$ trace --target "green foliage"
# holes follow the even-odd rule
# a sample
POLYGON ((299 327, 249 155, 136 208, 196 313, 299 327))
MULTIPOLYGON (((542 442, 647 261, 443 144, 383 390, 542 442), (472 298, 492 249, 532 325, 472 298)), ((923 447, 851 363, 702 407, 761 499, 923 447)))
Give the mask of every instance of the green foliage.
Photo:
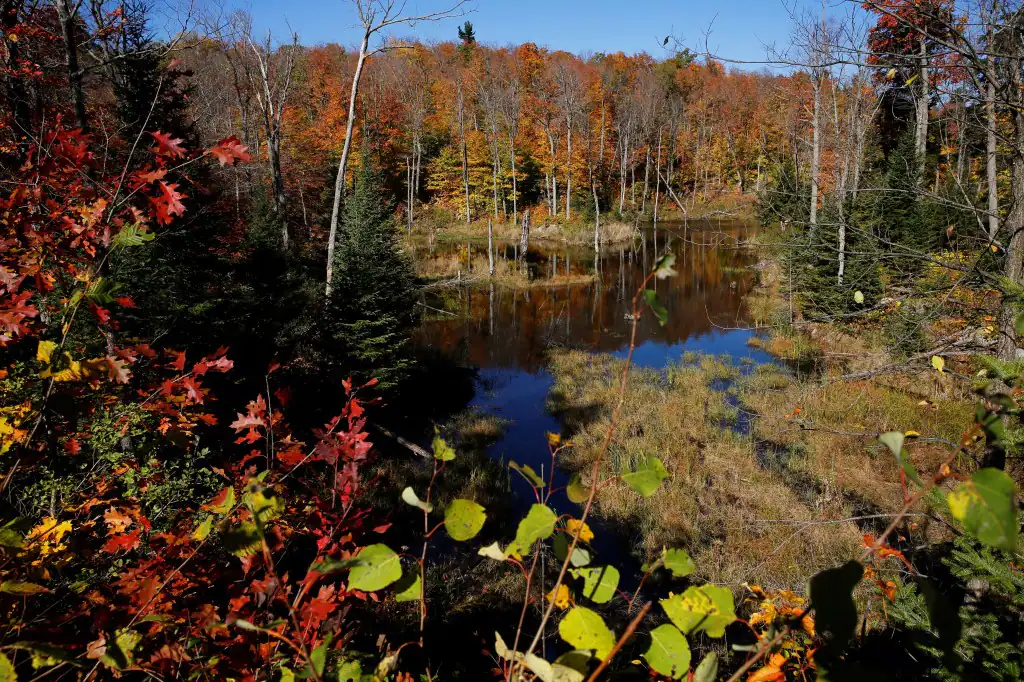
POLYGON ((623 481, 636 492, 644 497, 649 497, 658 489, 663 481, 668 477, 668 473, 660 459, 652 456, 641 457, 633 470, 622 474, 623 481))
POLYGON ((995 548, 1012 551, 1016 548, 1019 523, 1016 506, 1016 495, 1013 482, 1005 472, 992 468, 984 468, 974 473, 969 480, 962 483, 946 497, 952 516, 963 525, 966 530, 985 544, 995 548))
POLYGON ((726 587, 714 585, 690 586, 680 595, 673 595, 660 601, 662 608, 673 623, 684 633, 688 635, 703 631, 711 637, 722 637, 727 626, 736 620, 734 601, 731 591, 726 587))
POLYGON ((361 380, 378 379, 383 390, 395 388, 414 366, 408 343, 418 319, 413 287, 414 279, 411 265, 400 249, 400 236, 392 214, 393 203, 383 189, 380 177, 368 155, 364 155, 355 190, 346 200, 335 253, 333 293, 326 307, 319 331, 323 342, 334 350, 345 368, 361 380))
POLYGON ((689 670, 691 654, 689 645, 684 635, 674 625, 664 624, 650 632, 651 644, 644 657, 653 670, 662 675, 675 679, 681 679, 689 670))
POLYGON ((602 604, 608 602, 615 596, 620 577, 619 572, 614 566, 604 566, 600 567, 570 569, 570 573, 576 578, 582 579, 584 583, 582 592, 585 597, 596 603, 602 604))
POLYGON ((615 636, 597 613, 587 608, 578 606, 571 609, 561 621, 558 627, 561 638, 575 648, 590 651, 599 659, 603 659, 609 654, 615 643, 615 636))
POLYGON ((516 532, 515 544, 520 551, 525 552, 530 550, 535 541, 548 538, 553 533, 557 516, 550 508, 542 504, 533 504, 526 517, 520 522, 516 532))
POLYGON ((398 555, 384 544, 374 544, 363 548, 355 557, 360 563, 352 567, 349 576, 348 588, 362 591, 371 592, 383 589, 402 578, 402 569, 398 555))
POLYGON ((484 507, 471 500, 461 499, 456 499, 445 508, 445 528, 452 539, 459 541, 466 541, 471 539, 479 533, 486 520, 486 512, 484 507))

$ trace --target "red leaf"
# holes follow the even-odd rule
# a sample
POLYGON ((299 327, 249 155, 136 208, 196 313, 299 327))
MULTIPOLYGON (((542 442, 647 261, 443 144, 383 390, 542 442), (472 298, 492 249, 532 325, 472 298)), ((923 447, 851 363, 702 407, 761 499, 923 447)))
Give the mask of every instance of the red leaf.
POLYGON ((173 158, 184 157, 185 153, 185 149, 181 146, 183 139, 172 139, 169 134, 158 132, 152 132, 151 134, 157 142, 157 146, 152 149, 156 154, 172 157, 173 158))
POLYGON ((197 404, 203 404, 203 396, 200 389, 201 385, 195 381, 192 377, 186 377, 182 379, 181 383, 185 388, 187 392, 187 398, 197 404))
POLYGON ((141 529, 136 529, 135 531, 126 534, 110 537, 101 550, 108 553, 114 553, 131 550, 139 545, 141 529))
POLYGON ((179 371, 183 371, 185 363, 185 352, 178 352, 174 361, 168 366, 172 369, 179 371))
POLYGON ((221 166, 232 165, 237 161, 247 162, 251 159, 247 151, 247 147, 235 136, 231 136, 220 141, 209 150, 210 154, 217 158, 221 166))

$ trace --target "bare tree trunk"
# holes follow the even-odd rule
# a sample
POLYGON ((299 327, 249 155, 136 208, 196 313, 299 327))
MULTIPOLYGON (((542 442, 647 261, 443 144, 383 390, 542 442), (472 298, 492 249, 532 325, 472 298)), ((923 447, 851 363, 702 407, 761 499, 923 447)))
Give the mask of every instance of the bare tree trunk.
POLYGON ((809 229, 813 233, 817 225, 817 208, 819 192, 820 159, 821 97, 821 73, 813 75, 813 103, 812 126, 813 132, 811 170, 811 188, 809 222, 809 229))
POLYGON ((662 145, 662 128, 659 126, 656 166, 653 222, 656 228, 658 220, 661 177, 660 169, 661 167, 662 145))
POLYGON ((328 246, 325 294, 329 297, 331 293, 331 285, 333 277, 334 255, 342 195, 346 180, 346 168, 351 145, 354 124, 356 104, 359 83, 367 56, 367 51, 370 34, 365 32, 361 43, 360 51, 351 87, 350 98, 345 137, 335 187, 331 220, 328 241, 328 246))
POLYGON ((515 140, 514 136, 510 134, 509 138, 510 146, 510 158, 512 177, 512 193, 513 215, 513 224, 518 223, 517 200, 517 194, 518 190, 516 172, 516 155, 515 140))
POLYGON ((413 163, 411 157, 406 156, 407 176, 407 232, 411 234, 413 226, 413 210, 414 194, 413 171, 413 163))
POLYGON ((649 176, 650 156, 649 142, 646 149, 646 155, 644 177, 644 183, 642 197, 641 214, 646 214, 646 201, 649 188, 649 176))
POLYGON ((594 245, 595 256, 599 253, 600 241, 600 208, 596 184, 596 180, 594 177, 593 171, 591 171, 591 188, 594 202, 595 214, 594 245))
POLYGON ((462 157, 462 171, 464 187, 466 207, 466 211, 465 215, 467 224, 471 223, 471 210, 470 203, 471 197, 470 192, 468 170, 468 154, 464 120, 464 106, 462 85, 460 80, 458 88, 458 111, 462 157))
POLYGON ((916 106, 915 152, 917 156, 919 174, 919 178, 923 179, 929 120, 929 106, 930 100, 928 59, 926 38, 922 35, 920 39, 919 54, 919 76, 920 84, 919 95, 916 106))
MULTIPOLYGON (((1022 58, 1010 59, 1007 68, 1010 75, 1010 99, 1013 104, 1014 146, 1011 167, 1011 191, 1013 200, 1006 219, 1006 228, 1009 234, 1004 270, 1004 274, 1013 284, 1020 285, 1024 280, 1024 91, 1024 77, 1021 72, 1022 58)), ((1018 342, 1016 332, 1016 321, 1017 311, 1012 297, 1004 294, 1000 316, 1000 336, 998 350, 999 357, 1004 360, 1013 360, 1017 357, 1018 342)), ((1015 46, 1015 50, 1020 50, 1020 46, 1015 46)))
POLYGON ((997 123, 995 101, 996 96, 994 80, 987 76, 986 103, 985 101, 987 138, 986 143, 987 188, 988 230, 989 241, 995 241, 999 228, 999 206, 997 186, 997 123))
POLYGON ((567 179, 565 195, 565 205, 566 221, 571 220, 571 208, 570 204, 571 198, 571 174, 572 152, 572 118, 567 116, 567 179))

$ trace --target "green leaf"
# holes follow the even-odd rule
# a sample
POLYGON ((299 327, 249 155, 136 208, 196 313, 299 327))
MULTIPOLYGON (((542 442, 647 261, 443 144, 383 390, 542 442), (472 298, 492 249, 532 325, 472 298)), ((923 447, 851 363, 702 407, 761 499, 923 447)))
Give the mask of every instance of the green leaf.
POLYGON ((362 669, 360 663, 354 660, 346 660, 341 663, 337 669, 336 678, 337 682, 360 682, 362 675, 362 669))
POLYGON ((18 520, 18 518, 8 522, 2 527, 0 527, 0 546, 15 549, 21 549, 23 546, 23 535, 13 527, 18 520))
MULTIPOLYGON (((592 552, 579 542, 578 542, 572 553, 570 564, 575 567, 587 566, 592 561, 592 552)), ((571 538, 565 534, 559 533, 554 538, 552 542, 555 555, 559 561, 564 561, 569 549, 571 538)))
POLYGON ((221 534, 224 547, 233 555, 240 558, 252 555, 259 551, 262 545, 261 536, 255 524, 246 522, 235 527, 223 530, 221 534))
POLYGON ((212 529, 213 516, 209 516, 203 520, 192 534, 193 539, 200 542, 206 539, 209 535, 212 529))
POLYGON ((309 660, 310 666, 315 672, 317 677, 322 678, 325 669, 328 651, 332 638, 331 634, 328 633, 323 640, 309 655, 309 660))
POLYGON ((527 515, 518 525, 515 542, 522 552, 529 552, 535 541, 548 538, 553 532, 557 517, 551 509, 541 504, 533 504, 527 515))
POLYGON ((692 682, 714 682, 717 676, 718 666, 717 654, 713 651, 708 653, 696 668, 692 682))
MULTIPOLYGON (((64 661, 72 660, 68 652, 56 647, 44 644, 33 642, 16 642, 7 646, 12 649, 23 650, 31 653, 32 657, 32 664, 34 671, 42 668, 54 666, 64 661)), ((0 682, 2 682, 3 677, 0 677, 0 682)))
POLYGON ((396 602, 401 603, 412 601, 419 601, 422 597, 422 585, 420 573, 416 567, 411 570, 406 572, 402 579, 395 583, 396 594, 395 595, 396 602))
POLYGON ((88 287, 85 294, 86 298, 100 305, 108 305, 114 302, 115 298, 114 294, 121 287, 107 278, 99 277, 88 287))
POLYGON ((133 664, 134 660, 133 652, 142 639, 142 635, 131 630, 122 629, 118 631, 113 644, 108 643, 105 651, 100 657, 100 661, 106 665, 117 670, 121 670, 133 664))
POLYGON ((583 484, 581 476, 577 473, 574 473, 566 489, 567 496, 571 502, 578 504, 584 503, 589 498, 589 487, 583 484))
POLYGON ((111 243, 111 249, 129 247, 136 247, 154 239, 156 234, 140 230, 138 223, 133 223, 122 228, 114 237, 111 243))
POLYGON ((658 301, 656 292, 653 290, 645 289, 643 293, 644 299, 658 320, 660 325, 664 326, 667 322, 668 318, 668 310, 658 301))
POLYGON ((908 478, 919 485, 924 485, 916 469, 910 459, 909 454, 903 447, 905 436, 904 432, 895 431, 881 434, 879 437, 879 441, 886 445, 894 455, 898 463, 908 478))
POLYGON ((514 461, 510 461, 509 467, 523 475, 535 488, 541 488, 545 487, 545 482, 530 465, 520 465, 514 461))
POLYGON ((853 591, 863 576, 863 567, 858 561, 850 561, 842 566, 820 572, 810 579, 810 597, 816 613, 815 628, 826 641, 826 647, 831 651, 839 651, 853 636, 856 628, 858 617, 856 605, 853 598, 853 591))
POLYGON ((471 539, 479 533, 486 520, 486 508, 471 500, 463 499, 455 499, 445 510, 445 527, 450 537, 457 541, 466 541, 471 539))
POLYGON ((952 516, 964 526, 965 530, 987 545, 1012 552, 1017 544, 1018 523, 1013 480, 1004 472, 994 468, 984 468, 975 472, 969 481, 965 481, 946 496, 952 516))
POLYGON ((649 497, 659 488, 661 483, 668 477, 668 473, 660 459, 652 456, 640 458, 636 467, 633 471, 622 474, 622 478, 627 485, 643 497, 649 497))
POLYGON ((583 595, 596 603, 607 603, 615 596, 620 577, 619 571, 613 566, 571 569, 570 573, 575 577, 584 580, 583 595))
POLYGON ((432 443, 433 451, 435 459, 445 462, 454 460, 456 456, 454 449, 450 447, 446 441, 439 435, 439 431, 435 428, 435 436, 432 443))
POLYGON ((2 653, 0 653, 0 682, 17 682, 18 678, 14 667, 10 660, 2 653))
POLYGON ((50 591, 45 587, 34 583, 15 581, 4 581, 0 583, 0 593, 10 594, 20 596, 29 596, 50 591))
POLYGON ((661 606, 672 622, 685 634, 689 635, 703 630, 711 637, 722 637, 727 626, 736 620, 733 596, 727 587, 707 584, 699 587, 691 586, 680 595, 672 595, 667 599, 661 599, 661 606))
POLYGON ((665 279, 676 274, 674 267, 677 258, 673 252, 666 252, 656 263, 654 267, 654 272, 657 279, 665 279))
POLYGON ((674 626, 670 624, 663 624, 650 632, 651 642, 650 647, 643 655, 652 669, 661 675, 676 679, 680 679, 688 673, 691 657, 690 647, 684 635, 674 626))
POLYGON ((864 303, 865 299, 864 293, 858 290, 854 292, 854 300, 856 304, 861 305, 864 303))
POLYGON ((663 549, 662 562, 665 568, 672 572, 673 576, 677 578, 685 577, 693 573, 696 567, 692 559, 685 549, 663 549))
POLYGON ((598 658, 603 659, 609 654, 615 643, 615 636, 597 613, 587 608, 578 606, 571 609, 558 625, 560 637, 575 648, 593 651, 598 658))
POLYGON ((495 631, 495 652, 500 657, 506 660, 524 662, 527 668, 543 682, 583 682, 583 674, 559 661, 563 660, 562 656, 553 664, 538 656, 510 650, 499 633, 495 631))
POLYGON ((361 563, 350 570, 348 590, 358 590, 366 592, 373 592, 384 588, 399 580, 402 575, 402 569, 398 555, 384 544, 375 544, 363 548, 356 556, 361 563))
POLYGON ((412 487, 406 487, 401 494, 402 501, 414 507, 416 507, 428 513, 433 512, 433 505, 419 499, 412 487))

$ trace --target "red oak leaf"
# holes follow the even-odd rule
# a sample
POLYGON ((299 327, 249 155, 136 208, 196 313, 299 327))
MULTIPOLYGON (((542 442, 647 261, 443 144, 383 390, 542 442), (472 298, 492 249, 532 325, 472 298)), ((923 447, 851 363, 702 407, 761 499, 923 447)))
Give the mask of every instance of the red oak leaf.
POLYGON ((247 162, 251 159, 247 151, 247 147, 235 136, 231 136, 220 141, 209 150, 210 154, 217 158, 221 166, 234 165, 235 161, 247 162))
POLYGON ((185 153, 185 149, 181 146, 183 139, 173 139, 170 134, 158 132, 150 132, 156 141, 157 145, 152 150, 155 154, 167 156, 174 158, 184 157, 185 153))
POLYGON ((101 550, 108 553, 114 553, 131 550, 139 545, 141 529, 138 529, 129 533, 110 537, 101 550))

